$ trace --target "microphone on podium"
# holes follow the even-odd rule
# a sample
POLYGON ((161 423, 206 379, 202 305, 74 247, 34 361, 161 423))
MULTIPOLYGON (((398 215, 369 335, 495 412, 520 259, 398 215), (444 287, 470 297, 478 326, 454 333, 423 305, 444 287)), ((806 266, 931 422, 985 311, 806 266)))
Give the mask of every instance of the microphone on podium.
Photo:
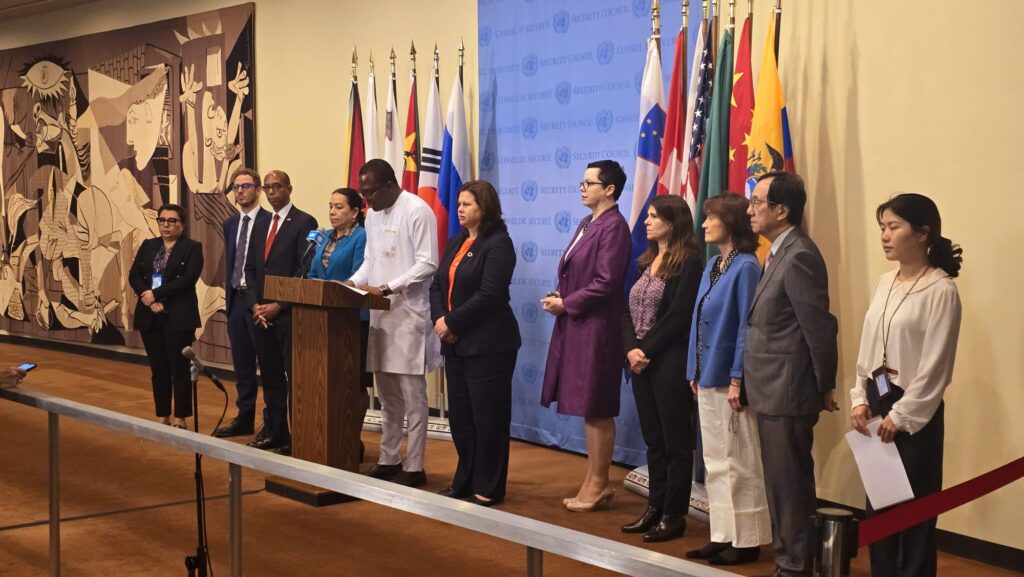
POLYGON ((306 237, 307 246, 300 260, 300 268, 296 277, 301 278, 305 277, 308 272, 311 265, 311 258, 317 248, 323 244, 327 238, 327 228, 311 229, 306 237))
POLYGON ((208 377, 214 384, 217 388, 226 394, 226 390, 224 386, 208 367, 205 366, 198 358, 191 346, 185 346, 182 351, 182 355, 191 361, 194 367, 208 377))

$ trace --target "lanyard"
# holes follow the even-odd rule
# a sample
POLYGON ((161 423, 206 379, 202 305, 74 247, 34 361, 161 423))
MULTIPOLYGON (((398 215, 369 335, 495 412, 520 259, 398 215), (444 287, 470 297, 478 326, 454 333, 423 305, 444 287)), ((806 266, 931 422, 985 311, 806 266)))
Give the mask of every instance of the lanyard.
POLYGON ((887 309, 891 295, 899 278, 898 271, 895 276, 889 290, 883 310, 882 323, 883 321, 882 332, 883 349, 882 358, 882 366, 887 367, 887 345, 891 328, 892 321, 899 309, 921 279, 930 269, 930 267, 926 267, 913 283, 910 288, 896 306, 892 315, 889 319, 887 324, 885 321, 887 309))

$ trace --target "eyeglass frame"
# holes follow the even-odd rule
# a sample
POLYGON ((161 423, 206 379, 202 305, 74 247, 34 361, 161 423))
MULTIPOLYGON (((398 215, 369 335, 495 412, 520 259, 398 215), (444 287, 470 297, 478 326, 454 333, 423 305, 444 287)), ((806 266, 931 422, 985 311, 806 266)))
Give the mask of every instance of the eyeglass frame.
POLYGON ((590 187, 596 184, 600 184, 601 186, 606 187, 610 184, 602 181, 595 181, 583 180, 578 183, 580 190, 586 190, 590 187))
POLYGON ((756 210, 758 206, 763 204, 769 206, 777 206, 783 204, 779 202, 773 201, 767 199, 761 199, 752 195, 749 200, 749 204, 756 210))
POLYGON ((230 188, 233 191, 237 192, 240 190, 248 190, 250 187, 254 189, 262 189, 262 187, 258 186, 254 183, 233 183, 230 188))
POLYGON ((176 217, 166 218, 168 217, 158 217, 156 220, 157 223, 161 225, 167 224, 168 225, 176 225, 184 222, 176 217))
POLYGON ((260 187, 259 187, 262 192, 267 193, 271 191, 280 191, 291 186, 282 182, 275 182, 271 184, 266 184, 260 187))

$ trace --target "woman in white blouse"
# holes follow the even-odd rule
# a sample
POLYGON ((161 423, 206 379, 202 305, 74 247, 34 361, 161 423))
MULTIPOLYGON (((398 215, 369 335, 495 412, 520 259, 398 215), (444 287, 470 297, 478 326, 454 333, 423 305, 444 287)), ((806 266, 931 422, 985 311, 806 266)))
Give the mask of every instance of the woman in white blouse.
MULTIPOLYGON (((907 193, 896 196, 879 206, 875 215, 881 229, 881 244, 887 260, 899 262, 899 269, 883 274, 876 287, 865 318, 857 364, 857 379, 852 391, 851 427, 870 437, 869 422, 874 416, 882 418, 876 433, 882 442, 896 444, 916 498, 941 490, 944 434, 943 394, 951 380, 961 319, 961 304, 954 278, 958 276, 962 260, 960 247, 941 235, 941 219, 935 203, 923 195, 907 193)), ((936 574, 935 517, 869 547, 873 576, 928 576, 936 574)), ((868 503, 868 515, 874 513, 868 503)))

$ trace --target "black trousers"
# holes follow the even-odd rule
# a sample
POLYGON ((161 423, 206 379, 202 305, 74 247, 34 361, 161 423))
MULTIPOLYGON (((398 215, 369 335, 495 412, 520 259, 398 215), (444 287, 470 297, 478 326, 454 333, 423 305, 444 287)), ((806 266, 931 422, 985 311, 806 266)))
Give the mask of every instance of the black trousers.
POLYGON ((518 351, 512 351, 464 357, 445 356, 445 366, 447 379, 450 429, 459 459, 451 488, 458 493, 473 493, 490 499, 501 500, 505 497, 509 455, 511 408, 511 384, 518 351))
POLYGON ((685 350, 673 348, 653 359, 643 373, 632 375, 634 397, 642 434, 646 444, 649 479, 649 506, 662 509, 663 515, 684 516, 688 512, 693 476, 693 426, 694 400, 685 376, 685 350))
POLYGON ((180 331, 172 327, 168 319, 160 315, 155 315, 148 330, 140 331, 151 369, 151 379, 156 413, 156 417, 169 417, 172 412, 172 391, 173 393, 173 415, 177 418, 185 418, 192 415, 192 388, 189 361, 183 357, 182 350, 194 342, 195 330, 180 331))
MULTIPOLYGON (((937 570, 936 517, 869 546, 872 577, 925 577, 936 576, 937 570)), ((901 432, 896 435, 895 442, 915 496, 919 498, 941 490, 942 478, 944 435, 944 404, 940 404, 939 408, 925 427, 913 435, 901 432)), ((867 515, 872 516, 874 511, 868 502, 867 515)))
POLYGON ((291 313, 276 317, 269 328, 263 328, 253 324, 252 333, 261 374, 265 407, 263 436, 281 439, 290 439, 288 423, 289 407, 289 380, 291 373, 291 360, 292 356, 291 345, 291 313))
POLYGON ((238 411, 237 420, 252 425, 255 420, 255 409, 257 397, 257 356, 254 335, 256 328, 251 313, 244 304, 245 298, 238 298, 228 317, 227 331, 231 346, 232 360, 236 378, 236 389, 237 393, 236 406, 238 411))

